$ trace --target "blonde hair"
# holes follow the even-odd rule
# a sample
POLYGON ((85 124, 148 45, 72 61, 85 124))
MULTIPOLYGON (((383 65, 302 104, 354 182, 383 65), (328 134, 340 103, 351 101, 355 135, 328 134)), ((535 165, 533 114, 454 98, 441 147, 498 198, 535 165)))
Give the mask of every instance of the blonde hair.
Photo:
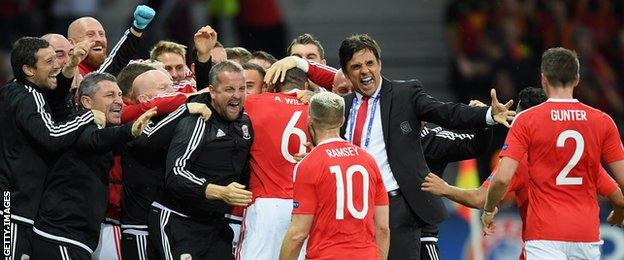
POLYGON ((165 53, 174 53, 179 55, 183 57, 184 59, 186 56, 186 49, 187 47, 181 44, 169 41, 159 41, 152 49, 150 52, 150 59, 156 61, 159 56, 165 53))
POLYGON ((326 130, 335 129, 341 127, 343 122, 345 106, 344 99, 335 93, 329 92, 321 92, 311 97, 309 108, 309 113, 308 115, 315 128, 321 130, 326 130))

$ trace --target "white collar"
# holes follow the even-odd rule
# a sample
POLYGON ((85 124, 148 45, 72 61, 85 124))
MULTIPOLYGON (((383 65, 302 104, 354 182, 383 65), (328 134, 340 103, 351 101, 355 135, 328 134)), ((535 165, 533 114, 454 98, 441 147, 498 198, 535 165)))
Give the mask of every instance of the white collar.
POLYGON ((332 138, 326 139, 316 145, 316 147, 320 146, 320 145, 332 142, 345 142, 347 141, 343 139, 338 137, 334 137, 332 138))
POLYGON ((561 102, 559 103, 564 102, 580 102, 576 99, 564 99, 554 98, 550 98, 546 101, 549 102, 561 102))

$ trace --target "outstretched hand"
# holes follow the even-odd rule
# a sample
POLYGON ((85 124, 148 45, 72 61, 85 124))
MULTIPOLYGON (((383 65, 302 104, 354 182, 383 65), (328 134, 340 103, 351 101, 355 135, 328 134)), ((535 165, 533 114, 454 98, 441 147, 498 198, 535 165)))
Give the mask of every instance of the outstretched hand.
POLYGON ((211 110, 207 105, 203 103, 189 102, 188 104, 187 102, 188 113, 196 115, 200 115, 205 122, 207 122, 210 118, 212 114, 211 110))
POLYGON ((132 126, 132 134, 134 137, 138 137, 143 131, 145 127, 149 124, 151 118, 157 114, 157 107, 153 107, 144 113, 136 120, 134 122, 132 126))
POLYGON ((270 85, 274 84, 278 81, 283 82, 285 78, 286 74, 288 70, 297 66, 296 57, 294 56, 290 56, 282 59, 274 63, 270 68, 266 70, 266 73, 264 78, 264 82, 270 85))
POLYGON ((74 45, 73 50, 71 51, 69 59, 65 66, 62 70, 63 75, 68 78, 76 77, 76 70, 78 66, 87 56, 92 47, 96 44, 88 40, 83 41, 78 43, 74 45))
MULTIPOLYGON (((295 153, 293 156, 294 160, 297 162, 301 161, 308 153, 309 152, 305 152, 301 153, 295 153)), ((306 151, 313 149, 313 146, 311 142, 308 142, 303 145, 306 147, 306 151)))
POLYGON ((421 185, 421 190, 429 192, 437 196, 442 196, 445 194, 445 190, 449 187, 448 183, 438 176, 432 173, 429 173, 426 177, 424 182, 421 185))
POLYGON ((201 28, 195 33, 194 37, 194 41, 195 47, 197 51, 198 60, 203 63, 208 61, 211 56, 210 52, 215 46, 218 38, 218 34, 212 27, 207 25, 201 28))
POLYGON ((483 227, 483 234, 486 235, 491 235, 495 233, 496 226, 494 223, 494 218, 495 216, 498 212, 498 207, 495 207, 495 208, 493 212, 486 212, 484 211, 481 217, 481 219, 483 227))
POLYGON ((492 108, 491 112, 493 120, 499 123, 504 125, 509 128, 510 126, 509 121, 513 120, 517 112, 509 110, 513 103, 513 100, 509 100, 506 104, 502 104, 498 101, 495 89, 491 89, 490 96, 491 94, 491 108, 492 108))

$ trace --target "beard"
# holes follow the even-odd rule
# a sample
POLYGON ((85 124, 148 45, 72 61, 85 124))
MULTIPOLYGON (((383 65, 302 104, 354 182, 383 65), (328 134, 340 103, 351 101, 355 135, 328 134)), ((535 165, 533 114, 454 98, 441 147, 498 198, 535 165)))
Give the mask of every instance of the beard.
MULTIPOLYGON (((97 54, 90 52, 87 56, 83 62, 84 62, 91 67, 96 68, 96 69, 100 67, 104 62, 104 61, 106 58, 106 54, 97 54)), ((102 52, 105 53, 106 51, 102 52)))

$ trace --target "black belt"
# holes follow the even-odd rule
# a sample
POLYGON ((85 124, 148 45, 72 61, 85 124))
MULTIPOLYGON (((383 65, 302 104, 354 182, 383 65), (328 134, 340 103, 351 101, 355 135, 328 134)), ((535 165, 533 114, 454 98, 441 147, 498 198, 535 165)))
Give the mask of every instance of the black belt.
POLYGON ((401 195, 401 191, 398 189, 394 190, 390 191, 389 190, 388 195, 390 198, 401 195))

